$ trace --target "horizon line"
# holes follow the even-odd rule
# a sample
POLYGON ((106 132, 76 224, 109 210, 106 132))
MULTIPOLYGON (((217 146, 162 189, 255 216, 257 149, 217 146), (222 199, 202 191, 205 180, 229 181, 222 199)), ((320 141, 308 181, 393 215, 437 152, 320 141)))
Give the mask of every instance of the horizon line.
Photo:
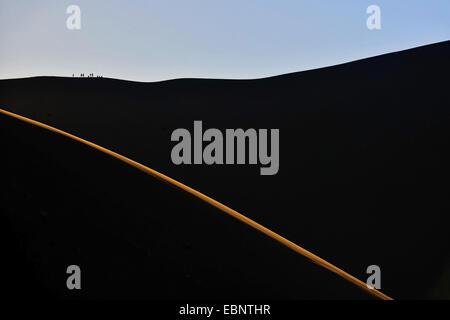
POLYGON ((162 80, 148 81, 135 80, 122 78, 107 77, 96 78, 95 76, 91 78, 87 77, 54 75, 36 75, 12 78, 0 78, 0 81, 17 80, 21 80, 37 78, 53 78, 76 79, 102 79, 141 83, 147 84, 181 80, 205 80, 238 81, 249 81, 264 80, 279 77, 302 73, 305 73, 319 70, 336 67, 358 62, 369 60, 389 55, 396 54, 428 47, 435 46, 449 42, 450 42, 450 39, 417 46, 395 51, 380 54, 353 60, 346 61, 335 64, 327 65, 315 68, 301 70, 266 76, 251 78, 225 78, 191 77, 183 77, 163 79, 162 80))

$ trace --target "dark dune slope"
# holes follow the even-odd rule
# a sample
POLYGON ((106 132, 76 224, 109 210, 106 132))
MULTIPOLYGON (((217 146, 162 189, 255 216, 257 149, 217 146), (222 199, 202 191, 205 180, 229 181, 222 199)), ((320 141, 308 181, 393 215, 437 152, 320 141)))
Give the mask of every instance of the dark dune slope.
POLYGON ((71 298, 147 298, 155 299, 280 298, 370 298, 365 293, 221 212, 193 197, 110 157, 71 140, 15 120, 1 116, 0 121, 2 130, 1 149, 4 153, 2 168, 2 196, 1 203, 2 219, 8 222, 2 235, 2 244, 9 254, 2 267, 7 276, 3 288, 12 298, 41 298, 46 297, 71 298), (74 292, 66 289, 66 267, 72 264, 78 264, 82 270, 82 290, 74 292))
MULTIPOLYGON (((382 268, 382 290, 399 298, 422 298, 431 296, 447 267, 450 238, 448 225, 450 102, 446 77, 449 70, 450 41, 437 44, 322 69, 257 80, 212 80, 184 79, 153 83, 139 83, 108 79, 76 79, 47 77, 0 81, 0 103, 3 108, 58 127, 128 156, 187 184, 240 211, 361 278, 365 278, 365 268, 375 263, 382 268), (192 128, 193 120, 203 120, 204 127, 227 128, 280 128, 280 172, 274 176, 260 176, 258 166, 174 166, 170 160, 170 133, 177 128, 192 128)), ((308 279, 315 268, 303 267, 301 257, 290 257, 283 250, 276 268, 294 267, 300 275, 306 272, 295 291, 288 291, 280 282, 280 292, 260 290, 248 282, 244 296, 267 293, 269 297, 283 296, 283 291, 290 297, 322 297, 359 296, 353 291, 343 291, 323 280, 324 288, 318 288, 308 279)), ((160 215, 181 215, 193 223, 199 223, 194 217, 202 211, 191 200, 172 202, 173 192, 164 193, 159 183, 133 172, 146 183, 135 183, 148 204, 155 200, 146 191, 161 192, 157 199, 176 207, 157 210, 160 215)), ((99 204, 112 196, 94 193, 86 204, 89 217, 111 216, 99 204)), ((137 217, 131 218, 127 235, 139 234, 138 229, 147 230, 148 225, 139 221, 144 205, 127 199, 126 205, 133 203, 137 217)), ((239 234, 231 219, 214 210, 207 215, 218 216, 216 224, 232 238, 239 234)), ((90 192, 93 183, 89 176, 76 183, 48 167, 68 187, 90 192)), ((67 169, 77 178, 91 161, 76 152, 73 165, 67 169)), ((107 177, 123 185, 133 168, 104 172, 107 177)), ((8 120, 1 133, 26 141, 27 136, 8 120)), ((35 151, 46 155, 55 142, 36 141, 35 151)), ((218 238, 218 243, 229 250, 253 250, 246 240, 237 247, 230 246, 218 238)), ((257 248, 264 248, 271 243, 251 233, 257 248)), ((8 158, 19 169, 14 151, 9 149, 8 158)), ((212 233, 214 228, 206 223, 197 229, 212 233)), ((25 164, 36 155, 24 155, 20 157, 25 164)), ((189 236, 172 241, 186 242, 189 236)), ((246 264, 237 262, 239 272, 246 264)), ((60 206, 71 207, 61 200, 60 206)), ((142 237, 140 245, 149 241, 142 237)), ((6 174, 16 176, 15 170, 6 174)), ((159 228, 168 228, 164 222, 159 228)), ((26 183, 26 178, 16 183, 26 183)))

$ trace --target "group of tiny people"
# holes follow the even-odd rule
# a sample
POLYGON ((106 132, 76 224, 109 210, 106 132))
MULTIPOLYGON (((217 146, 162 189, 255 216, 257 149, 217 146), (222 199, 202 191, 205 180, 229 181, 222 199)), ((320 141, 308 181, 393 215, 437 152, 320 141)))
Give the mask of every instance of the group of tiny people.
MULTIPOLYGON (((101 75, 96 75, 95 77, 93 73, 91 73, 86 77, 91 78, 103 78, 103 76, 101 75)), ((84 72, 83 74, 82 72, 80 75, 81 78, 84 78, 85 76, 84 72)), ((72 77, 75 77, 75 74, 72 74, 72 77)))

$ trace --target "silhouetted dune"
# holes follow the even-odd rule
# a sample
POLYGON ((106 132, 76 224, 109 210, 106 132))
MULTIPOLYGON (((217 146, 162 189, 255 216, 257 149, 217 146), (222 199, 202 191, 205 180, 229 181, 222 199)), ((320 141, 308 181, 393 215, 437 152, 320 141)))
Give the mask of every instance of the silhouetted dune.
MULTIPOLYGON (((367 297, 363 292, 264 236, 201 201, 116 160, 80 144, 16 120, 0 117, 0 124, 8 134, 2 134, 2 148, 7 156, 4 165, 5 188, 2 204, 3 214, 10 220, 17 238, 25 239, 21 257, 29 268, 26 272, 17 274, 18 279, 30 277, 54 296, 65 298, 151 298, 155 299, 180 298, 306 298, 312 296, 325 296, 342 298, 367 297), (82 290, 73 292, 66 290, 66 267, 72 264, 81 265, 83 279, 82 290)), ((29 285, 27 280, 21 288, 14 278, 10 286, 18 291, 26 291, 29 285)))
MULTIPOLYGON (((448 266, 450 243, 448 211, 449 177, 450 101, 446 77, 449 70, 450 42, 440 43, 327 68, 255 80, 182 79, 153 83, 142 83, 116 80, 43 77, 0 81, 0 107, 59 128, 123 154, 184 183, 236 209, 361 279, 365 279, 367 265, 378 264, 382 271, 382 291, 396 298, 428 298, 448 266), (280 171, 275 176, 259 176, 259 166, 173 165, 170 158, 172 130, 179 128, 192 130, 193 120, 202 120, 204 128, 280 128, 280 171)), ((25 263, 35 265, 34 279, 53 294, 62 297, 77 296, 65 289, 65 268, 70 264, 79 264, 85 276, 84 287, 78 295, 84 297, 211 298, 369 298, 365 293, 219 211, 180 191, 87 147, 0 114, 0 137, 2 152, 2 212, 12 226, 12 235, 24 239, 25 263)))

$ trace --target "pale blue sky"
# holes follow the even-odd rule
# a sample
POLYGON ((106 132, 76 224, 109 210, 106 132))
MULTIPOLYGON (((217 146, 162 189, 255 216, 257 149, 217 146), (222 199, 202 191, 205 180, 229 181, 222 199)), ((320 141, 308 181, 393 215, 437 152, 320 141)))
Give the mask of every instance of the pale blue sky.
POLYGON ((44 75, 70 76, 74 73, 97 73, 109 77, 142 81, 153 81, 184 77, 219 78, 256 78, 322 67, 450 39, 450 0, 322 0, 225 0, 146 0, 58 0, 50 1, 0 0, 0 79, 44 75), (366 7, 374 3, 381 7, 382 30, 371 31, 366 28, 366 7), (66 9, 71 3, 81 7, 81 30, 70 31, 66 27, 66 9))

